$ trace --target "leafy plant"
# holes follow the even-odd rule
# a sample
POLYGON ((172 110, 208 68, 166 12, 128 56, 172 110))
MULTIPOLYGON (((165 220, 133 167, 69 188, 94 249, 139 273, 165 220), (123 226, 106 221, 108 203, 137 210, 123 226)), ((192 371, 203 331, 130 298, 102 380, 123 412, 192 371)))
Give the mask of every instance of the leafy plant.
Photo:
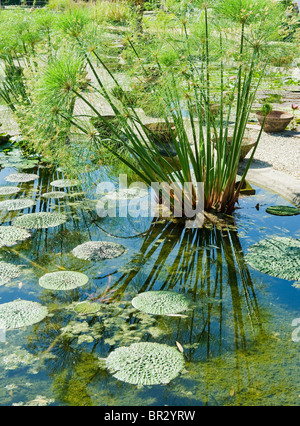
POLYGON ((11 302, 0 305, 0 329, 16 329, 24 327, 38 323, 44 319, 48 314, 47 308, 38 303, 30 301, 20 300, 15 301, 11 302))
POLYGON ((176 349, 163 344, 149 343, 137 343, 127 347, 122 347, 115 350, 109 355, 106 361, 107 368, 112 371, 115 378, 128 383, 142 385, 147 385, 166 384, 178 376, 184 366, 184 356, 176 349))
POLYGON ((121 245, 116 243, 100 241, 91 241, 78 246, 72 251, 72 252, 75 257, 86 260, 96 261, 100 261, 106 259, 110 259, 119 257, 125 252, 125 248, 121 245))
POLYGON ((0 210, 14 211, 19 210, 23 210, 31 207, 36 204, 35 203, 35 202, 29 199, 14 199, 10 200, 7 200, 0 202, 0 210))
POLYGON ((28 229, 41 229, 55 227, 60 225, 66 222, 67 218, 64 214, 58 213, 38 212, 40 213, 32 213, 25 215, 21 216, 14 220, 14 226, 19 228, 28 229))
POLYGON ((52 290, 64 291, 73 289, 84 286, 88 283, 89 279, 85 274, 73 271, 58 271, 60 272, 49 273, 40 278, 39 283, 40 286, 47 289, 52 290))
POLYGON ((20 241, 26 240, 26 239, 31 237, 31 235, 27 230, 18 228, 19 227, 11 226, 1 226, 0 229, 0 248, 3 247, 10 247, 17 244, 20 241))
POLYGON ((169 291, 150 291, 142 293, 135 297, 132 301, 133 306, 137 309, 150 314, 159 315, 168 315, 177 314, 187 309, 188 309, 189 304, 185 296, 185 295, 169 291))
POLYGON ((279 237, 274 237, 259 242, 250 247, 249 252, 245 258, 250 265, 261 272, 283 279, 292 280, 300 280, 300 240, 291 238, 279 237))
POLYGON ((17 278, 22 274, 22 271, 20 267, 12 264, 1 261, 0 264, 0 286, 1 286, 11 281, 12 279, 17 278))
POLYGON ((39 177, 39 176, 35 174, 21 173, 15 173, 6 177, 5 179, 7 182, 18 183, 22 183, 20 182, 26 183, 31 182, 38 179, 39 177))
POLYGON ((300 214, 300 209, 296 207, 290 206, 269 206, 266 210, 267 213, 280 216, 292 216, 300 214))
POLYGON ((0 187, 0 196, 9 195, 17 194, 17 193, 21 191, 21 189, 17 187, 9 186, 4 186, 0 187))
MULTIPOLYGON (((229 11, 225 6, 225 2, 218 3, 218 13, 240 24, 239 64, 235 83, 231 91, 232 101, 226 111, 223 96, 225 81, 223 31, 219 31, 219 74, 220 112, 219 117, 212 117, 211 106, 215 101, 212 96, 212 87, 215 77, 210 59, 211 54, 209 42, 211 27, 208 6, 204 2, 200 17, 204 27, 204 44, 199 46, 200 56, 205 59, 199 65, 188 59, 188 65, 181 81, 186 89, 182 99, 182 91, 172 70, 162 77, 163 84, 158 89, 164 112, 163 119, 169 128, 174 124, 178 137, 173 137, 172 142, 178 158, 178 164, 174 159, 168 160, 160 153, 153 139, 153 133, 148 129, 132 107, 125 101, 120 108, 111 97, 93 63, 91 55, 87 52, 82 52, 99 88, 93 87, 104 97, 111 107, 120 125, 114 127, 89 100, 82 91, 77 91, 78 84, 74 81, 69 87, 69 91, 81 99, 112 132, 110 140, 124 147, 131 154, 131 159, 124 158, 106 141, 100 140, 117 158, 129 167, 148 184, 158 181, 171 185, 177 182, 183 188, 185 182, 191 182, 194 174, 196 182, 204 182, 204 200, 205 210, 213 210, 231 214, 233 210, 252 160, 262 132, 260 132, 240 184, 236 187, 235 183, 242 141, 259 82, 263 75, 264 67, 260 62, 260 48, 267 35, 260 27, 260 39, 247 41, 246 26, 261 21, 260 13, 267 14, 266 4, 263 0, 254 5, 246 3, 246 11, 240 10, 240 2, 231 0, 229 11), (232 114, 235 118, 232 140, 228 147, 227 139, 232 114), (186 120, 183 112, 183 104, 188 112, 186 120), (254 72, 260 69, 258 78, 254 78, 254 72), (217 141, 214 147, 213 138, 217 141), (189 124, 190 131, 186 130, 189 124)), ((189 59, 192 43, 185 23, 183 20, 184 49, 189 59)), ((102 60, 95 48, 92 55, 107 71, 117 87, 121 91, 121 86, 102 60)), ((66 113, 65 118, 83 132, 89 134, 83 121, 74 117, 69 117, 66 113)), ((81 24, 80 31, 73 31, 72 36, 81 49, 83 44, 82 35, 85 27, 81 24)), ((197 202, 196 188, 194 183, 190 192, 185 194, 193 208, 197 202)), ((175 210, 175 204, 181 201, 178 195, 171 195, 171 209, 175 210)), ((53 94, 60 91, 62 86, 58 82, 53 85, 53 94)), ((94 143, 98 143, 97 135, 93 134, 94 143)), ((184 218, 185 210, 182 204, 182 214, 184 218)), ((162 66, 158 61, 158 69, 162 66)))

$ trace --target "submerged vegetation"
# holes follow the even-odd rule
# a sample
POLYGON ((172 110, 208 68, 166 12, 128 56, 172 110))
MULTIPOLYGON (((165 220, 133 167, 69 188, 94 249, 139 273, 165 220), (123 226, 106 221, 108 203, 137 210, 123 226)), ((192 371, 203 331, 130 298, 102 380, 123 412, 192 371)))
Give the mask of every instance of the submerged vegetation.
POLYGON ((51 405, 266 405, 299 405, 297 333, 292 334, 299 306, 300 242, 296 220, 300 210, 277 196, 255 187, 253 197, 239 197, 263 131, 264 122, 281 96, 269 95, 259 107, 263 121, 255 139, 251 141, 246 128, 255 116, 258 89, 297 83, 281 74, 299 58, 299 26, 287 3, 268 0, 167 1, 162 3, 135 1, 95 1, 51 0, 42 8, 0 8, 0 106, 19 125, 18 136, 2 135, 0 152, 0 405, 40 406, 51 405), (151 195, 159 204, 146 218, 142 214, 111 216, 100 213, 99 198, 120 213, 126 201, 140 214, 151 195), (204 226, 188 228, 187 204, 193 213, 200 198, 199 183, 203 183, 204 226), (243 172, 238 168, 246 146, 251 150, 243 172), (120 175, 126 173, 130 189, 115 185, 120 175), (158 183, 160 190, 147 191, 153 182, 158 183))

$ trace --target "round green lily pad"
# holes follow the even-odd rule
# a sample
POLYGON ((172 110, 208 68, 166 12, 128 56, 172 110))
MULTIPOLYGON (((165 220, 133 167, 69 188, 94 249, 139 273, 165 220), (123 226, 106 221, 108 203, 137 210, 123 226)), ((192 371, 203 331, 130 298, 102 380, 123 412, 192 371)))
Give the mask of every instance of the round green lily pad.
POLYGON ((41 212, 39 213, 34 213, 21 216, 16 219, 13 224, 14 226, 26 229, 40 229, 54 227, 58 226, 66 222, 68 218, 64 214, 56 213, 41 212))
POLYGON ((100 309, 100 305, 98 303, 88 302, 90 301, 85 301, 77 304, 74 309, 76 313, 77 313, 81 315, 92 315, 97 313, 100 309))
POLYGON ((53 198, 54 199, 61 199, 66 197, 68 195, 65 192, 61 191, 54 191, 52 192, 46 193, 41 196, 44 198, 49 199, 53 198))
POLYGON ((254 268, 266 274, 283 279, 297 281, 295 280, 300 280, 300 240, 298 239, 283 237, 274 237, 269 239, 263 240, 253 245, 249 249, 249 253, 245 256, 245 260, 254 268))
POLYGON ((135 297, 132 301, 132 305, 137 309, 143 312, 156 315, 168 315, 177 314, 187 309, 188 309, 189 304, 184 294, 180 294, 170 291, 150 291, 142 293, 135 297))
POLYGON ((91 241, 78 246, 72 251, 74 256, 80 259, 95 261, 98 261, 120 257, 125 251, 125 248, 121 245, 113 242, 95 241, 91 241))
POLYGON ((61 188, 75 187, 79 185, 79 181, 75 180, 65 179, 60 179, 62 180, 57 180, 50 183, 50 185, 54 187, 61 188))
POLYGON ((108 193, 103 196, 104 199, 112 200, 116 201, 127 200, 141 199, 140 198, 148 197, 149 194, 148 191, 142 188, 136 187, 137 188, 121 189, 123 190, 113 191, 108 193))
POLYGON ((300 214, 300 209, 292 206, 271 206, 266 209, 266 212, 273 215, 282 216, 292 216, 300 214))
POLYGON ((114 377, 124 382, 136 385, 147 385, 166 384, 178 376, 184 367, 184 356, 175 348, 162 344, 144 342, 142 343, 135 343, 128 347, 122 347, 112 351, 106 360, 107 368, 112 372, 114 377))
POLYGON ((47 308, 35 302, 29 301, 19 300, 14 301, 0 305, 0 329, 16 329, 24 327, 35 324, 43 320, 48 314, 47 308))
POLYGON ((18 193, 22 190, 20 188, 13 186, 1 186, 0 189, 0 196, 11 195, 13 195, 18 193))
POLYGON ((20 241, 27 240, 25 239, 30 238, 31 235, 27 230, 15 227, 16 226, 0 226, 0 248, 3 247, 10 247, 16 244, 20 241))
POLYGON ((0 202, 0 210, 15 211, 19 210, 23 210, 31 207, 35 204, 34 201, 33 201, 29 199, 9 199, 11 200, 7 200, 0 202))
POLYGON ((17 278, 22 274, 22 271, 20 267, 13 264, 8 263, 1 261, 0 262, 0 286, 4 285, 10 282, 12 279, 17 278))
POLYGON ((31 182, 37 179, 39 179, 39 176, 35 174, 18 173, 14 173, 6 177, 5 179, 7 182, 20 183, 24 183, 31 182))
POLYGON ((40 286, 46 289, 53 290, 63 291, 72 290, 85 285, 88 283, 89 279, 85 274, 73 271, 57 271, 59 272, 49 273, 40 278, 39 283, 40 286))

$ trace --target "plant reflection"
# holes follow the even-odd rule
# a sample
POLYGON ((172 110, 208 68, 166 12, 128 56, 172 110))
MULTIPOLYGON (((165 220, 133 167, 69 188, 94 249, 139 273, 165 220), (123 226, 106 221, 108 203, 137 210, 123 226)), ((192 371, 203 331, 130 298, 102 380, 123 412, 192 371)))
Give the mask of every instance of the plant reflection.
MULTIPOLYGON (((120 387, 99 362, 99 358, 104 358, 117 347, 139 341, 154 341, 174 345, 177 340, 184 346, 187 366, 194 363, 211 362, 216 358, 229 353, 245 352, 252 344, 257 336, 263 334, 262 310, 259 306, 250 273, 243 259, 243 253, 236 231, 228 229, 199 229, 187 230, 179 223, 167 222, 155 219, 146 235, 139 253, 123 269, 123 273, 110 277, 112 287, 94 291, 87 294, 87 290, 77 289, 75 294, 57 299, 57 295, 48 292, 41 297, 42 302, 54 307, 53 318, 37 328, 35 339, 38 343, 39 351, 43 346, 43 354, 51 355, 46 364, 49 374, 54 377, 55 386, 60 398, 70 404, 71 394, 77 395, 76 388, 80 375, 80 383, 89 386, 92 381, 99 391, 107 388, 110 393, 111 386, 120 387), (136 311, 130 302, 134 294, 150 290, 171 290, 185 293, 191 299, 191 308, 186 315, 175 317, 152 316, 136 311), (74 300, 82 300, 85 298, 101 304, 100 312, 93 316, 77 316, 70 306, 74 306, 74 300), (54 304, 59 300, 64 304, 57 309, 54 304), (83 359, 90 360, 84 368, 83 359), (103 299, 109 291, 109 300, 103 299), (66 397, 62 397, 61 388, 65 393, 66 397)), ((82 403, 89 404, 93 402, 84 393, 82 403)), ((115 402, 123 396, 116 391, 115 402)), ((80 402, 76 397, 75 404, 80 402)))

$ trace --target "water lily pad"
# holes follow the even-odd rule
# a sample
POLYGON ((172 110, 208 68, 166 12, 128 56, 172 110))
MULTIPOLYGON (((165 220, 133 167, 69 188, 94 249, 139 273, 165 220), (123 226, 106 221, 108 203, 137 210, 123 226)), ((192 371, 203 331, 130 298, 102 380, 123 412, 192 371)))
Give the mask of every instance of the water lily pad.
POLYGON ((13 195, 18 193, 22 190, 20 188, 12 186, 3 186, 1 187, 0 188, 0 196, 11 195, 13 195))
POLYGON ((90 301, 85 301, 77 304, 74 309, 76 313, 80 314, 81 315, 91 315, 95 314, 100 311, 100 306, 98 303, 88 302, 90 301))
POLYGON ((246 261, 254 268, 262 272, 270 275, 276 277, 289 280, 300 280, 300 240, 298 239, 283 237, 275 237, 269 239, 263 240, 249 248, 249 252, 245 257, 246 261))
POLYGON ((24 183, 31 182, 37 179, 39 179, 39 176, 35 174, 17 173, 7 176, 5 179, 7 182, 20 183, 24 183))
POLYGON ((14 226, 26 229, 38 229, 54 227, 58 226, 66 222, 68 218, 64 214, 54 213, 41 212, 39 213, 34 213, 21 216, 17 218, 14 222, 14 226))
POLYGON ((50 199, 61 199, 66 197, 68 195, 65 192, 61 191, 55 191, 47 193, 46 193, 42 195, 43 198, 50 199))
POLYGON ((138 199, 146 197, 148 197, 149 193, 148 190, 146 190, 142 188, 137 187, 135 188, 124 189, 117 191, 113 191, 106 194, 105 194, 103 198, 109 200, 119 201, 124 200, 131 200, 138 199))
POLYGON ((300 209, 292 206, 271 206, 266 209, 266 212, 273 215, 284 216, 291 216, 300 214, 300 209))
POLYGON ((65 179, 60 179, 62 180, 57 180, 50 183, 50 185, 54 187, 61 188, 75 187, 79 185, 79 181, 75 180, 65 179))
POLYGON ((125 251, 125 249, 122 245, 115 243, 111 242, 95 241, 91 241, 78 246, 72 251, 72 252, 75 257, 86 260, 98 261, 120 257, 125 251))
POLYGON ((189 305, 188 301, 185 295, 176 293, 171 291, 150 291, 142 293, 135 297, 132 301, 132 305, 137 309, 143 312, 156 315, 167 315, 176 314, 188 309, 189 305))
POLYGON ((47 308, 36 302, 20 300, 15 301, 11 302, 0 305, 0 329, 15 329, 35 324, 43 320, 48 314, 47 308))
POLYGON ((88 283, 89 279, 85 274, 73 271, 57 271, 59 272, 49 273, 40 278, 39 283, 40 286, 46 289, 53 290, 63 291, 75 289, 83 286, 88 283))
POLYGON ((8 263, 1 261, 0 262, 0 286, 9 283, 12 279, 17 278, 22 274, 22 271, 20 267, 13 264, 8 263))
POLYGON ((135 343, 128 347, 122 347, 115 350, 109 355, 106 361, 107 368, 112 371, 115 378, 124 382, 137 385, 147 385, 166 384, 178 376, 184 367, 184 357, 177 349, 164 344, 150 343, 135 343))
POLYGON ((31 235, 27 230, 18 228, 14 226, 0 226, 0 248, 5 246, 10 247, 16 244, 20 241, 26 240, 26 239, 31 237, 31 235))
POLYGON ((32 200, 28 199, 10 199, 12 200, 7 200, 0 202, 0 210, 12 211, 23 210, 31 207, 35 204, 32 200))

